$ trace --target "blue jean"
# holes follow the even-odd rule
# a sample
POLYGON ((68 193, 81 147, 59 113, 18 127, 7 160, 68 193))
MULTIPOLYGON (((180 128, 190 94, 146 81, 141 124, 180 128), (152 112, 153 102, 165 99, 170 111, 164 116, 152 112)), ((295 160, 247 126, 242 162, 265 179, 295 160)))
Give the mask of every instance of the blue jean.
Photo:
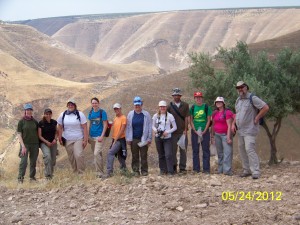
POLYGON ((233 148, 232 144, 228 144, 227 141, 227 136, 228 135, 224 134, 215 133, 215 141, 218 157, 218 173, 231 174, 232 172, 232 164, 233 148))
POLYGON ((121 155, 122 155, 122 146, 120 141, 116 141, 114 145, 111 146, 107 155, 107 174, 112 174, 113 172, 113 166, 114 162, 115 154, 117 154, 119 163, 120 163, 120 168, 122 169, 126 169, 126 165, 125 160, 121 155))
MULTIPOLYGON (((203 155, 203 172, 210 172, 210 151, 209 147, 210 141, 210 132, 208 131, 203 135, 203 139, 201 143, 203 155)), ((200 143, 198 143, 198 137, 197 133, 192 130, 191 131, 191 136, 193 155, 193 170, 196 172, 200 172, 200 162, 199 151, 200 143)))

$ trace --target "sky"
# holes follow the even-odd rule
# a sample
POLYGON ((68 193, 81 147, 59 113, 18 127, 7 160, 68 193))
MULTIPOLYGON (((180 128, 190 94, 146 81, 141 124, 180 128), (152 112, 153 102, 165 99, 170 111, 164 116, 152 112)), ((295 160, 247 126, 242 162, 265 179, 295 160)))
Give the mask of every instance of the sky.
POLYGON ((64 16, 94 14, 113 13, 136 12, 144 12, 165 11, 178 10, 201 9, 233 8, 246 7, 258 7, 281 6, 300 6, 300 0, 0 0, 0 20, 7 21, 11 21, 32 19, 64 16))

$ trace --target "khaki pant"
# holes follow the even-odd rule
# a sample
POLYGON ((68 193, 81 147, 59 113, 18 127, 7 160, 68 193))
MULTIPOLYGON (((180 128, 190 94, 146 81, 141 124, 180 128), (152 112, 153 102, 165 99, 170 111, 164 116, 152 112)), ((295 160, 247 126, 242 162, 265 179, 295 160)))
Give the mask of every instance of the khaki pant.
POLYGON ((66 146, 65 146, 68 156, 70 162, 74 173, 78 172, 79 173, 83 173, 85 169, 84 156, 83 148, 82 143, 83 145, 83 139, 79 139, 81 140, 71 141, 67 140, 66 142, 66 146))
POLYGON ((53 177, 54 167, 56 163, 57 145, 58 144, 52 145, 54 146, 48 147, 45 143, 41 143, 41 145, 40 147, 43 153, 43 157, 45 168, 44 173, 46 178, 47 177, 53 177))
POLYGON ((91 148, 93 152, 94 156, 94 162, 97 174, 99 175, 103 175, 104 173, 103 153, 103 149, 105 142, 106 138, 103 138, 102 142, 98 142, 96 138, 89 137, 89 143, 91 144, 91 148))

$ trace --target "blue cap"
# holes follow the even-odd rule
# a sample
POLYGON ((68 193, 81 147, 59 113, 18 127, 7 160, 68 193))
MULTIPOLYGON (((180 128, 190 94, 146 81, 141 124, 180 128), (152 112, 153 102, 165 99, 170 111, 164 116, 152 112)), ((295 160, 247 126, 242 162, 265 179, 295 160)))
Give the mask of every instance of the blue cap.
POLYGON ((142 101, 141 97, 137 96, 136 96, 133 101, 134 105, 142 105, 142 101))
POLYGON ((28 103, 24 105, 24 110, 33 110, 33 108, 31 104, 29 103, 28 103))

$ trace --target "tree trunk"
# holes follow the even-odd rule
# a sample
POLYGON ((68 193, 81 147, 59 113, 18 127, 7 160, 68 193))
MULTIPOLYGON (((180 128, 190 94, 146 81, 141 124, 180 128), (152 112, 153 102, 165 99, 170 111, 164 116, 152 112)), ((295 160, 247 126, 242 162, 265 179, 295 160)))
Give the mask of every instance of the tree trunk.
POLYGON ((266 131, 267 135, 269 139, 270 147, 270 154, 269 165, 277 164, 278 162, 277 154, 276 139, 279 131, 281 127, 282 116, 278 118, 277 117, 275 123, 273 127, 272 134, 270 131, 267 124, 265 123, 264 122, 263 126, 266 131))

